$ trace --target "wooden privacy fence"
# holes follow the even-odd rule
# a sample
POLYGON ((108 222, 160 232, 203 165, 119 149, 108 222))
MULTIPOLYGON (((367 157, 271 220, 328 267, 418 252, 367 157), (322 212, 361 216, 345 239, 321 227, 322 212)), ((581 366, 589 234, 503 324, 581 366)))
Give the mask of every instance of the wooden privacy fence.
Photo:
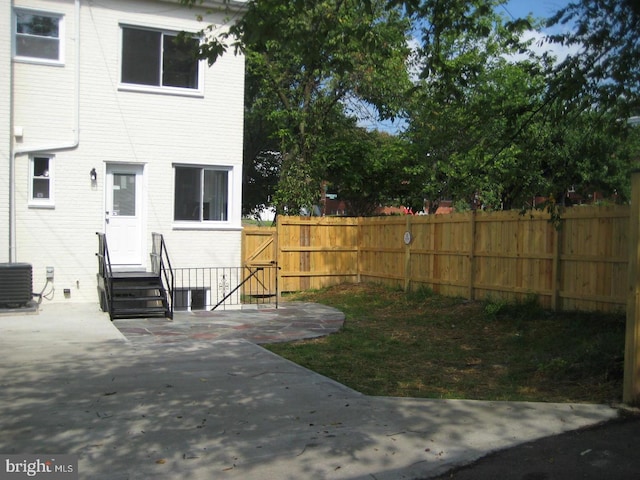
POLYGON ((598 207, 573 207, 563 212, 560 228, 556 229, 545 212, 472 212, 433 216, 403 216, 360 218, 328 217, 279 217, 276 228, 248 228, 244 230, 243 247, 245 262, 252 264, 278 262, 280 292, 315 289, 346 282, 372 281, 412 289, 427 287, 439 294, 477 299, 521 300, 530 295, 537 296, 542 306, 559 310, 624 311, 627 305, 629 222, 630 208, 626 206, 598 207))
POLYGON ((536 295, 543 306, 559 310, 626 311, 626 330, 623 399, 625 403, 640 404, 640 171, 632 174, 632 206, 598 207, 574 207, 563 212, 560 226, 557 230, 543 211, 521 215, 515 212, 473 212, 440 216, 368 218, 327 218, 281 217, 273 229, 245 229, 243 239, 244 260, 246 265, 278 262, 280 291, 294 291, 323 287, 345 282, 377 281, 410 289, 426 286, 441 294, 479 299, 491 296, 510 300, 536 295))
POLYGON ((276 232, 276 228, 266 227, 246 229, 243 231, 242 244, 242 253, 244 272, 244 281, 250 275, 254 275, 255 281, 247 283, 243 288, 242 295, 251 296, 277 297, 278 293, 278 287, 277 268, 271 268, 276 266, 277 253, 276 232))

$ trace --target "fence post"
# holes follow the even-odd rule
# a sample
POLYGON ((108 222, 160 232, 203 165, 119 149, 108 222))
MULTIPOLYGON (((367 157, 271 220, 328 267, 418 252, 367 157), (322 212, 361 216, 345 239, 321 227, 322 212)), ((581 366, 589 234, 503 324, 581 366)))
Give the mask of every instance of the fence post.
POLYGON ((411 245, 412 241, 411 224, 411 215, 407 214, 406 217, 405 231, 403 240, 405 245, 405 252, 404 287, 404 291, 407 292, 410 290, 411 282, 411 245))
POLYGON ((633 404, 640 402, 640 293, 640 278, 638 274, 640 269, 640 171, 634 171, 631 177, 632 190, 631 195, 631 206, 629 222, 629 275, 626 324, 623 402, 633 404))
POLYGON ((552 222, 548 222, 548 228, 554 229, 554 243, 552 271, 552 280, 551 278, 552 287, 551 307, 553 311, 558 311, 560 306, 560 290, 561 286, 560 281, 560 275, 561 273, 560 268, 561 248, 562 236, 561 234, 562 224, 555 226, 552 222))
POLYGON ((311 221, 312 217, 308 216, 303 217, 298 217, 296 218, 305 220, 297 226, 299 233, 299 246, 301 247, 299 253, 299 271, 302 275, 298 277, 299 289, 303 291, 311 289, 311 277, 303 275, 311 271, 311 252, 303 247, 309 247, 311 244, 311 221))
POLYGON ((280 250, 279 237, 280 239, 280 215, 277 215, 276 218, 275 230, 273 234, 274 250, 275 272, 276 303, 276 309, 281 298, 281 285, 280 268, 282 257, 280 250))
POLYGON ((475 280, 475 246, 476 224, 476 209, 472 209, 470 217, 470 242, 469 265, 469 276, 468 299, 472 302, 475 298, 474 284, 475 280))
POLYGON ((356 262, 356 280, 357 284, 361 284, 361 264, 362 260, 361 258, 362 254, 361 249, 363 241, 363 228, 364 230, 363 222, 363 218, 358 216, 356 220, 357 224, 357 239, 356 262))

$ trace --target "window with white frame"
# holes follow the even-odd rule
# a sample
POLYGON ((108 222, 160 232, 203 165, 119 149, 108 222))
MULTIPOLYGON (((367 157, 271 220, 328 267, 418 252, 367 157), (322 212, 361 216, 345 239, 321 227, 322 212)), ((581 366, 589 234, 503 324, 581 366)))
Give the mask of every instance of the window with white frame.
POLYGON ((196 90, 200 87, 199 62, 195 55, 199 43, 198 39, 189 37, 179 38, 177 33, 169 33, 155 30, 122 26, 122 50, 121 83, 125 84, 151 87, 176 88, 196 90))
POLYGON ((63 15, 21 9, 14 9, 14 22, 14 53, 16 58, 21 58, 49 62, 63 62, 61 38, 63 27, 63 15))
POLYGON ((230 170, 219 167, 189 166, 175 166, 174 215, 174 221, 207 222, 219 222, 228 220, 229 198, 229 184, 230 170))
POLYGON ((54 206, 54 157, 50 155, 33 155, 30 160, 30 191, 29 204, 35 206, 54 206))

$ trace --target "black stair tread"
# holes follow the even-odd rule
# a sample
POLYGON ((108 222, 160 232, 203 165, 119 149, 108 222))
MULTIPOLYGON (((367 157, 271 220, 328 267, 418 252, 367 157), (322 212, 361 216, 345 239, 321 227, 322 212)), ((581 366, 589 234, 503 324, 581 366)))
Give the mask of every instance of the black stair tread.
POLYGON ((115 300, 123 299, 121 300, 138 299, 142 300, 147 298, 150 299, 166 298, 165 292, 161 291, 155 292, 150 292, 147 290, 143 291, 135 292, 125 291, 117 292, 113 292, 112 299, 115 300))
POLYGON ((134 297, 157 296, 164 296, 166 292, 160 288, 148 288, 144 289, 112 289, 112 298, 121 297, 134 297))
POLYGON ((116 279, 129 279, 150 278, 159 278, 159 275, 157 273, 146 271, 114 271, 111 276, 111 278, 116 279))
POLYGON ((155 278, 143 278, 129 279, 131 278, 123 279, 112 279, 112 285, 131 285, 154 284, 158 284, 162 283, 160 279, 153 277, 155 278))
POLYGON ((148 286, 144 287, 137 287, 133 288, 123 287, 115 287, 111 289, 111 292, 115 294, 119 294, 138 295, 142 296, 152 294, 163 294, 165 291, 163 287, 159 286, 151 287, 153 286, 148 286))
POLYGON ((165 312, 150 313, 148 312, 141 312, 139 313, 119 314, 115 314, 110 318, 115 319, 140 318, 170 318, 169 313, 165 312))
POLYGON ((162 285, 113 285, 112 289, 114 292, 117 291, 127 292, 128 291, 134 291, 157 290, 163 290, 162 285))
POLYGON ((136 315, 142 314, 147 315, 154 315, 164 313, 166 313, 168 309, 163 307, 159 307, 155 308, 113 308, 113 316, 136 315))
POLYGON ((114 316, 136 314, 144 314, 165 313, 168 309, 158 306, 160 307, 131 308, 114 308, 113 311, 114 316))
POLYGON ((166 305, 145 306, 135 305, 113 305, 112 310, 116 313, 123 312, 127 312, 127 313, 135 311, 166 311, 167 309, 166 305))
POLYGON ((126 300, 137 299, 142 300, 147 299, 152 300, 165 298, 164 292, 138 292, 136 293, 132 292, 124 291, 122 292, 114 292, 114 295, 112 297, 113 300, 126 300))
POLYGON ((135 307, 136 308, 150 308, 157 307, 161 305, 165 305, 164 298, 154 297, 152 298, 142 298, 120 299, 114 299, 112 303, 114 308, 134 308, 130 304, 134 304, 138 302, 154 302, 160 305, 143 306, 139 306, 135 307))

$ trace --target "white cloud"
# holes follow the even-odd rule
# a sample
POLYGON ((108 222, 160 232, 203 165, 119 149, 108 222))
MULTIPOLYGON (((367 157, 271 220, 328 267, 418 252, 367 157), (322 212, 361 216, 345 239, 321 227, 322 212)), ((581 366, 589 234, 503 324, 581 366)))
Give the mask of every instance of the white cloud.
MULTIPOLYGON (((579 45, 565 45, 560 43, 550 42, 547 38, 547 34, 541 31, 529 30, 523 33, 522 38, 523 42, 530 42, 529 51, 539 57, 546 53, 553 55, 556 59, 556 63, 560 63, 570 55, 578 54, 580 50, 579 45)), ((528 53, 511 55, 507 56, 507 59, 513 61, 520 61, 528 58, 528 53)))

